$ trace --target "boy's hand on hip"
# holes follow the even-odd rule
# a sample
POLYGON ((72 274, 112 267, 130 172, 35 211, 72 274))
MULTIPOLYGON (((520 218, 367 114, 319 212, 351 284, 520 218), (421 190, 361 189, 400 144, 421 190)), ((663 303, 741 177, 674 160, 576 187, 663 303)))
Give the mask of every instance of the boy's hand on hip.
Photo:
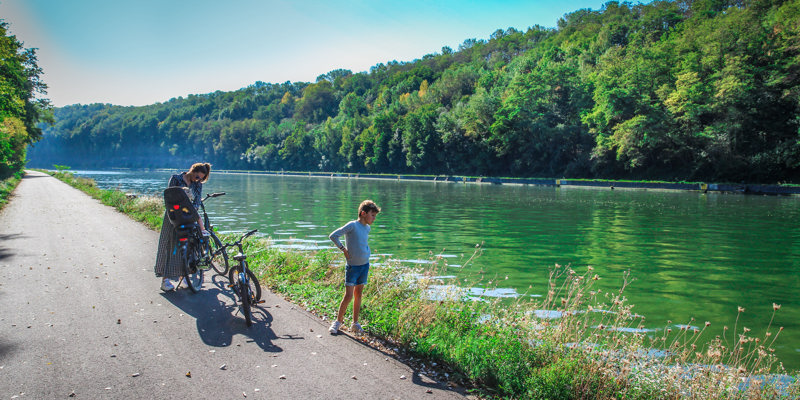
POLYGON ((344 255, 346 259, 349 259, 350 258, 349 251, 345 248, 343 249, 342 250, 344 255))

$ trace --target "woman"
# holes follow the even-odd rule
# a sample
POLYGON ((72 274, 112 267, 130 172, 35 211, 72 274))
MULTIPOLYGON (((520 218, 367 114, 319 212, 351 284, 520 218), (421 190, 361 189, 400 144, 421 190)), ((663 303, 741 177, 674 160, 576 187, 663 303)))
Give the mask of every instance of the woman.
MULTIPOLYGON (((170 291, 175 288, 170 279, 179 279, 182 275, 182 261, 175 249, 178 244, 174 226, 170 222, 165 212, 158 244, 157 258, 154 270, 156 276, 162 278, 161 290, 170 291)), ((211 163, 194 163, 188 171, 173 175, 169 180, 168 187, 180 186, 189 188, 191 200, 197 210, 199 209, 202 198, 202 184, 208 180, 211 170, 211 163)), ((201 217, 197 223, 204 234, 207 234, 201 217)))

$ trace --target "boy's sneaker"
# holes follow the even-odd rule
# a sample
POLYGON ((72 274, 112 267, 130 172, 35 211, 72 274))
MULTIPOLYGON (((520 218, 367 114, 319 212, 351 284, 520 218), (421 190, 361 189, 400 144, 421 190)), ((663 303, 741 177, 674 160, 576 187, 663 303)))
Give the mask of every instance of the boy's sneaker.
POLYGON ((330 334, 337 334, 342 324, 343 323, 337 320, 333 322, 329 329, 330 334))
POLYGON ((162 291, 166 291, 165 292, 174 290, 175 288, 171 281, 168 279, 164 280, 162 280, 161 289, 162 291))
POLYGON ((362 327, 359 323, 355 322, 354 322, 351 327, 351 332, 361 335, 365 333, 362 327))

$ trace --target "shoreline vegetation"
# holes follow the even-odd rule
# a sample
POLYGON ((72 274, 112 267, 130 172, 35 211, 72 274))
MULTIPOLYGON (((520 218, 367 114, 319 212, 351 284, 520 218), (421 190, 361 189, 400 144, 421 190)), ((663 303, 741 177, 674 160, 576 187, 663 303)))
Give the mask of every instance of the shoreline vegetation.
MULTIPOLYGON (((227 169, 216 169, 214 173, 244 174, 325 178, 376 179, 471 184, 516 185, 597 188, 602 189, 640 189, 694 191, 705 193, 711 192, 759 195, 780 195, 785 196, 800 195, 800 184, 723 183, 713 183, 686 181, 677 182, 654 180, 622 180, 571 178, 527 178, 441 175, 411 174, 386 174, 308 171, 235 170, 227 169)), ((170 169, 156 168, 111 168, 111 170, 128 171, 133 170, 174 171, 170 169)))
POLYGON ((256 174, 284 176, 372 179, 411 180, 439 182, 508 185, 532 185, 537 186, 580 187, 640 189, 685 190, 693 191, 753 194, 772 195, 795 195, 800 194, 800 185, 788 184, 766 184, 728 183, 678 182, 638 180, 580 179, 530 178, 436 175, 381 174, 330 172, 294 171, 266 171, 244 170, 218 170, 217 172, 236 174, 256 174))
MULTIPOLYGON (((431 253, 429 266, 408 269, 380 259, 371 275, 371 284, 366 287, 362 314, 368 336, 363 341, 370 346, 383 347, 405 356, 422 372, 452 387, 462 387, 481 398, 573 399, 791 399, 800 397, 800 374, 788 375, 772 351, 784 328, 771 325, 781 305, 773 304, 773 313, 764 331, 755 332, 743 326, 719 327, 690 318, 676 329, 644 330, 645 317, 634 313, 623 292, 631 278, 627 274, 620 289, 605 291, 593 287, 599 278, 590 267, 554 266, 551 270, 549 291, 546 297, 523 296, 511 302, 488 298, 470 299, 466 287, 480 282, 455 282, 446 277, 447 261, 431 253)), ((251 267, 266 287, 327 321, 334 315, 344 271, 338 254, 327 250, 311 252, 287 251, 273 247, 269 238, 248 241, 244 251, 251 256, 251 267)), ((100 190, 92 179, 79 178, 64 170, 48 173, 156 229, 160 224, 164 206, 157 196, 131 197, 117 190, 100 190)), ((479 256, 482 248, 478 245, 472 257, 479 256)), ((745 312, 740 306, 737 317, 745 312)))

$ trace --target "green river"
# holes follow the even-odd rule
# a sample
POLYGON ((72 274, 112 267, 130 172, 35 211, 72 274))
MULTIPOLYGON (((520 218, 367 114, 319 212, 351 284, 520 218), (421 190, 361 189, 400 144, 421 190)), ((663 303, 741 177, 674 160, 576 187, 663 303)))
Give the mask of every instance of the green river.
MULTIPOLYGON (((724 325, 733 329, 739 306, 746 309, 737 322, 761 337, 773 313, 773 303, 782 305, 773 322, 773 331, 785 326, 775 350, 787 369, 800 369, 800 196, 785 197, 672 191, 474 184, 393 180, 307 177, 212 173, 203 193, 226 191, 227 195, 206 203, 213 223, 221 233, 256 228, 278 246, 303 250, 333 248, 326 235, 353 218, 362 199, 373 199, 382 209, 371 231, 370 242, 376 264, 385 258, 409 265, 429 263, 439 256, 450 266, 445 273, 471 285, 476 295, 509 297, 546 295, 549 269, 556 264, 571 265, 579 274, 592 265, 603 289, 618 289, 627 270, 634 280, 625 293, 635 312, 646 317, 648 331, 689 324, 700 327, 709 320, 711 335, 721 334, 724 325), (467 263, 478 245, 480 255, 467 263)), ((171 173, 130 171, 75 171, 76 175, 94 178, 102 188, 119 188, 127 192, 160 195, 171 173)))

